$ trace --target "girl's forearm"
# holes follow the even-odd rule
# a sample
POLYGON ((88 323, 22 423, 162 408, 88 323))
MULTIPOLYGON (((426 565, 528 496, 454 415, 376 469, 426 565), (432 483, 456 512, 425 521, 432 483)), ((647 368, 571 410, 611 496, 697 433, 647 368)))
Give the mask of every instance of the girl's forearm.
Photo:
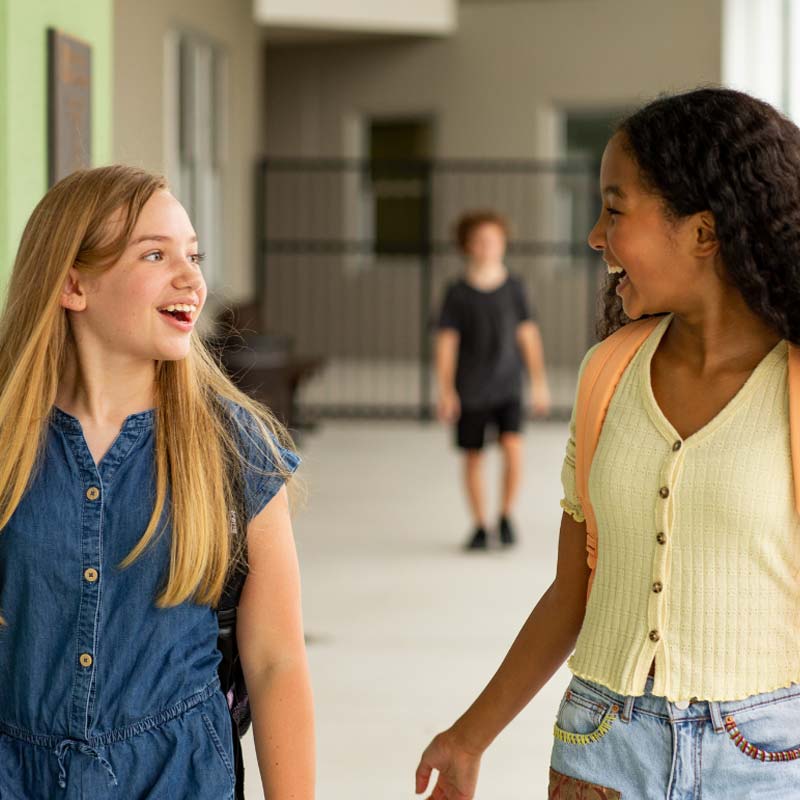
POLYGON ((575 593, 571 592, 568 596, 560 592, 555 582, 543 595, 523 626, 495 675, 472 705, 453 726, 453 730, 468 750, 478 753, 484 751, 494 739, 529 702, 562 664, 572 651, 582 623, 585 605, 575 602, 575 593))
POLYGON ((248 678, 248 686, 256 751, 265 797, 274 800, 313 800, 315 789, 315 748, 313 702, 307 663, 304 658, 282 665, 277 665, 265 671, 255 680, 248 678))

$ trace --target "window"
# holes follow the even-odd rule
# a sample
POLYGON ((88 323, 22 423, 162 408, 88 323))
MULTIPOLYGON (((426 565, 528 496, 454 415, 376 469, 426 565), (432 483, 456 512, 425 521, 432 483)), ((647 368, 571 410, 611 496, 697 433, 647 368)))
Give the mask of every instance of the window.
POLYGON ((220 46, 200 35, 183 31, 175 31, 168 34, 166 72, 168 84, 165 94, 168 145, 167 150, 167 175, 175 195, 185 207, 198 234, 201 249, 208 255, 204 268, 205 280, 211 289, 218 287, 222 279, 223 253, 223 216, 222 190, 226 143, 227 117, 225 104, 226 55, 220 46))
POLYGON ((369 187, 372 200, 374 245, 376 254, 398 254, 419 253, 425 245, 424 240, 427 222, 427 160, 430 156, 431 124, 428 120, 401 119, 397 120, 371 120, 369 128, 369 153, 371 165, 369 180, 369 187))

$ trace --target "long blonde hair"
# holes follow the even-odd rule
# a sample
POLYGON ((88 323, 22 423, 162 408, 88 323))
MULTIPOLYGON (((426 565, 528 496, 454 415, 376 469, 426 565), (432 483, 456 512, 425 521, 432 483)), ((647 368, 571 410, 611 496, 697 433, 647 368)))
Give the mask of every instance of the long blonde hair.
MULTIPOLYGON (((99 275, 113 266, 123 254, 145 202, 157 191, 168 188, 163 177, 130 167, 117 165, 75 172, 52 187, 35 208, 25 228, 17 254, 0 323, 0 535, 22 499, 44 444, 68 348, 74 347, 69 319, 59 301, 71 266, 88 275, 99 275), (109 236, 111 217, 121 213, 122 220, 115 235, 109 236)), ((219 602, 228 571, 244 559, 242 548, 232 546, 228 510, 237 507, 232 477, 235 466, 245 465, 241 441, 220 418, 220 397, 241 405, 252 417, 258 434, 253 440, 256 446, 265 441, 278 475, 290 478, 274 442, 293 448, 289 434, 268 409, 239 390, 222 370, 195 330, 190 333, 190 353, 181 360, 156 362, 154 393, 156 399, 155 450, 156 497, 152 516, 138 543, 117 567, 128 568, 155 538, 169 487, 171 495, 170 514, 172 532, 170 566, 166 585, 155 601, 158 607, 174 606, 188 600, 213 606, 219 602)))

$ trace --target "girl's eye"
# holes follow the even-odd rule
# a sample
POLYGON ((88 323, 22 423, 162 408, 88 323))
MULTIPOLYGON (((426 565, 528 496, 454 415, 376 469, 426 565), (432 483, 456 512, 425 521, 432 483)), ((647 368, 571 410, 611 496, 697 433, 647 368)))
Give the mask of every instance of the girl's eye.
MULTIPOLYGON (((154 263, 161 262, 164 258, 164 253, 160 249, 146 254, 143 258, 147 261, 154 263)), ((206 253, 196 253, 188 255, 188 257, 193 263, 200 265, 206 257, 206 253)))
POLYGON ((606 211, 612 216, 620 214, 621 212, 611 207, 606 207, 606 211))

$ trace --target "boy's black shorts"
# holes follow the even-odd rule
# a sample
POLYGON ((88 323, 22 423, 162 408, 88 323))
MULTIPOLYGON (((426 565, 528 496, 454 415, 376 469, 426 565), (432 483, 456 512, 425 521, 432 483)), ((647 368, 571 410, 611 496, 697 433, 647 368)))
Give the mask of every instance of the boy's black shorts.
POLYGON ((505 433, 517 433, 521 431, 522 419, 522 403, 520 399, 513 400, 493 407, 474 409, 462 409, 460 417, 456 425, 457 442, 458 448, 470 450, 481 450, 484 444, 486 426, 491 424, 497 429, 498 435, 505 433))

